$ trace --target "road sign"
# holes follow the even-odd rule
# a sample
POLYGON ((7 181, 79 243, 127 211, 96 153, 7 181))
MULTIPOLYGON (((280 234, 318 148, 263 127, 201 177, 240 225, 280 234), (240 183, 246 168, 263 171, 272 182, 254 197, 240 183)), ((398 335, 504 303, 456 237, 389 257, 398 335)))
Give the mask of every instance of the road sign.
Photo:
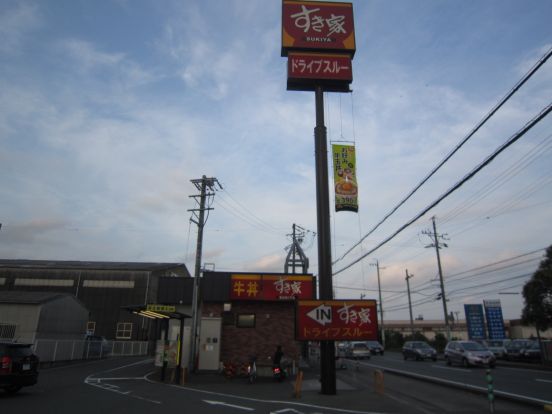
POLYGON ((296 308, 296 339, 301 340, 323 341, 328 340, 376 340, 378 331, 377 312, 376 300, 298 300, 296 308))

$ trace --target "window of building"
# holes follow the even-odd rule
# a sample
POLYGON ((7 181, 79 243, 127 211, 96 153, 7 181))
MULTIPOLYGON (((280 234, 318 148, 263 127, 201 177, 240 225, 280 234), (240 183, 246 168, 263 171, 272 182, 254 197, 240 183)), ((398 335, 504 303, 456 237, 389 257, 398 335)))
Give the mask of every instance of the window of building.
POLYGON ((14 338, 15 336, 16 326, 15 324, 5 323, 0 323, 0 339, 6 339, 10 340, 14 338))
POLYGON ((87 335, 94 335, 95 332, 96 322, 92 321, 88 321, 86 331, 87 335))
POLYGON ((16 286, 35 286, 58 287, 70 287, 74 285, 74 279, 58 279, 36 278, 16 278, 14 284, 16 286))
POLYGON ((83 281, 83 287, 92 288, 122 288, 133 289, 135 284, 134 280, 96 280, 88 279, 83 281))
POLYGON ((237 314, 236 326, 242 328, 254 328, 255 326, 255 314, 237 314))
POLYGON ((134 324, 127 322, 120 322, 122 323, 117 323, 116 338, 117 339, 131 339, 132 331, 132 325, 134 324))

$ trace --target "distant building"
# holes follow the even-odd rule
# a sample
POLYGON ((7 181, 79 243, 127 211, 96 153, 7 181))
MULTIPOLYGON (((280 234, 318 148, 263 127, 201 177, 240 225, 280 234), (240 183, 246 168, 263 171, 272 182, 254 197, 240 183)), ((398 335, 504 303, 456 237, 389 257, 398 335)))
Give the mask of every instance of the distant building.
POLYGON ((127 311, 123 306, 140 305, 157 303, 159 282, 160 277, 191 278, 185 265, 180 263, 153 263, 107 262, 24 260, 0 260, 0 292, 12 291, 60 293, 70 294, 83 303, 89 312, 85 329, 88 334, 104 336, 108 339, 127 340, 143 340, 156 338, 158 327, 149 319, 140 317, 127 311))
POLYGON ((44 338, 61 340, 70 339, 83 339, 85 332, 89 313, 84 304, 69 294, 46 292, 14 291, 0 291, 0 340, 14 340, 20 342, 32 343, 36 340, 44 338))

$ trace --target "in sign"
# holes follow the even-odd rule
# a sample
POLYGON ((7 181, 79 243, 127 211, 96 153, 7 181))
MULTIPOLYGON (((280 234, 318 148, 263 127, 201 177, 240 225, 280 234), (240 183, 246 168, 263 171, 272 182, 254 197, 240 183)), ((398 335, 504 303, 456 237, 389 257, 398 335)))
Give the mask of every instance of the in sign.
POLYGON ((306 315, 318 323, 324 326, 327 324, 332 322, 332 310, 331 306, 326 306, 323 304, 313 309, 306 315))

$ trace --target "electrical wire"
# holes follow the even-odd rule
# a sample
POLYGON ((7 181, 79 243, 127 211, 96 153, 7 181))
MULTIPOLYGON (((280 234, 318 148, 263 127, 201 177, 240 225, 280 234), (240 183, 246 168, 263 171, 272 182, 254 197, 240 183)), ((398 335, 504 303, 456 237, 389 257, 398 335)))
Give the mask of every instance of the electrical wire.
POLYGON ((475 168, 466 175, 452 187, 448 190, 432 203, 388 237, 369 251, 339 270, 333 273, 334 276, 351 267, 390 241, 404 230, 423 216, 451 194, 476 175, 480 171, 489 164, 501 153, 516 142, 528 132, 532 128, 552 111, 552 103, 543 109, 543 110, 496 150, 475 168))
POLYGON ((514 94, 521 88, 552 55, 552 47, 544 55, 504 97, 491 110, 472 130, 469 134, 460 141, 453 150, 430 171, 412 190, 379 221, 373 228, 348 250, 332 263, 332 265, 342 260, 365 239, 370 235, 405 203, 409 199, 457 152, 514 94))

